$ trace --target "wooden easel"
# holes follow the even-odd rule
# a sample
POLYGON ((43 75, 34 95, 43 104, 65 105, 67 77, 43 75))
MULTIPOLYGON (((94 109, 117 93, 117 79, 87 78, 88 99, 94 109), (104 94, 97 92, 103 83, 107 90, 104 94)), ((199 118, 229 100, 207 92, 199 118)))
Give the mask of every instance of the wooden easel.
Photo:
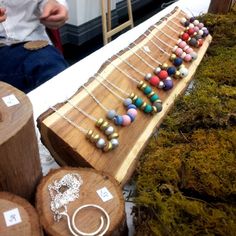
POLYGON ((111 27, 111 0, 101 0, 102 8, 102 17, 103 35, 103 39, 104 45, 108 43, 111 39, 112 36, 126 28, 129 27, 133 28, 133 22, 132 9, 131 0, 127 0, 128 15, 129 19, 129 20, 118 26, 113 29, 111 27), (107 15, 106 12, 106 2, 107 4, 107 15))

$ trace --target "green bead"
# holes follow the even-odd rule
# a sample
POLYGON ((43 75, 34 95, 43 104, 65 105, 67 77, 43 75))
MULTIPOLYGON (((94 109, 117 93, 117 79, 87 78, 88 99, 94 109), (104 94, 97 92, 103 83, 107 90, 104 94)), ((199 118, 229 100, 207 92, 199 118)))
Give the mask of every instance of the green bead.
POLYGON ((150 105, 146 105, 145 109, 144 107, 144 112, 147 113, 151 113, 153 110, 152 106, 150 105))
POLYGON ((137 98, 134 102, 134 105, 138 106, 136 107, 141 107, 143 103, 143 100, 141 98, 137 98))
POLYGON ((151 93, 152 92, 152 88, 149 86, 147 86, 143 91, 145 95, 146 93, 146 95, 151 93))
POLYGON ((150 100, 152 103, 159 99, 159 96, 156 94, 154 94, 150 99, 150 100))

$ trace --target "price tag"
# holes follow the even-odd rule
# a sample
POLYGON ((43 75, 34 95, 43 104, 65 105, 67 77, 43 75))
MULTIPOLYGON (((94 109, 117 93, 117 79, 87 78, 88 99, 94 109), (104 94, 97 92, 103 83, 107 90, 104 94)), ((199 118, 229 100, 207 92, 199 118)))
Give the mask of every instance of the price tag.
POLYGON ((3 97, 2 98, 5 104, 9 107, 16 105, 20 103, 19 101, 14 94, 13 94, 3 97))
POLYGON ((6 224, 7 227, 12 226, 18 224, 22 222, 20 214, 18 208, 17 208, 10 210, 3 213, 4 215, 5 220, 6 224))
POLYGON ((143 48, 145 52, 146 52, 150 53, 151 51, 149 47, 148 46, 144 46, 143 48))
POLYGON ((98 190, 97 189, 97 193, 104 203, 105 202, 110 200, 114 197, 113 196, 106 187, 104 187, 102 188, 98 190))

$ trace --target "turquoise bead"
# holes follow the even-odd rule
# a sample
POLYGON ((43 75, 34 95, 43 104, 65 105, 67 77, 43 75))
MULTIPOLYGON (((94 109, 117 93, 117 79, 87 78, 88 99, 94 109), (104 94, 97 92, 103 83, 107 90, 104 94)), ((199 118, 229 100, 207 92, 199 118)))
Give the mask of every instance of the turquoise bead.
POLYGON ((141 107, 143 103, 143 100, 141 98, 137 98, 134 102, 134 103, 137 107, 141 107))
POLYGON ((150 113, 154 110, 153 109, 151 105, 146 105, 144 109, 144 112, 146 113, 150 113))
POLYGON ((152 103, 159 99, 159 96, 156 94, 154 94, 150 99, 150 100, 152 103))
POLYGON ((152 88, 149 86, 147 86, 143 91, 145 95, 147 95, 151 93, 152 92, 152 88))

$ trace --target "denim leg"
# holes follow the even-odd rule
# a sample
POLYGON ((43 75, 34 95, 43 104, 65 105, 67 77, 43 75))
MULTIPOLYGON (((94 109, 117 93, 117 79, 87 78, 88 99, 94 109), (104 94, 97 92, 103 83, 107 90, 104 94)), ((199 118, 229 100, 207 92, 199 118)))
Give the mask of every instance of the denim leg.
POLYGON ((0 47, 0 56, 1 60, 0 67, 0 80, 8 83, 21 90, 26 93, 30 92, 32 90, 48 80, 68 67, 68 65, 59 51, 51 45, 41 49, 31 51, 24 48, 22 44, 11 46, 0 47))

